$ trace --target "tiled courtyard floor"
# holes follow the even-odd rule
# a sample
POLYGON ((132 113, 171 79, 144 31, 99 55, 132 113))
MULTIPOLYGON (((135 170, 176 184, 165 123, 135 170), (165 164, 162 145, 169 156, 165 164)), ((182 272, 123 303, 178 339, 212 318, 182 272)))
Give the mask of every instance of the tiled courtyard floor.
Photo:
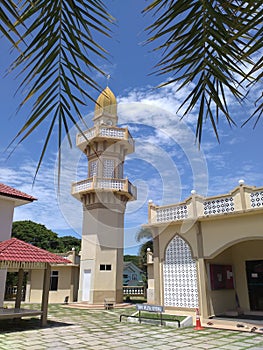
POLYGON ((159 350, 186 349, 191 350, 214 349, 236 350, 251 349, 256 350, 263 349, 263 336, 259 334, 221 330, 207 329, 200 331, 196 331, 192 328, 176 329, 173 328, 123 322, 119 323, 119 315, 122 313, 129 314, 133 313, 131 309, 98 310, 74 309, 67 308, 60 305, 49 305, 49 325, 45 328, 40 328, 40 323, 38 319, 23 320, 18 322, 11 321, 0 321, 0 349, 9 350, 45 350, 49 349, 60 350, 72 349, 81 350, 87 349, 96 350, 116 349, 121 350, 137 349, 146 350, 159 350))

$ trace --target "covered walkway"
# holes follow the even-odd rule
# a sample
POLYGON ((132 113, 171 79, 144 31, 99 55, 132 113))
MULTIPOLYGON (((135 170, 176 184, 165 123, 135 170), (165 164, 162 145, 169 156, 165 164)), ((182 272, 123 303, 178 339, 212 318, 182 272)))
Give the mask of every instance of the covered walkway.
POLYGON ((0 308, 0 319, 6 319, 21 318, 27 316, 32 316, 41 315, 41 325, 44 326, 47 324, 48 300, 49 294, 51 263, 62 264, 66 264, 71 263, 71 261, 22 241, 15 238, 10 239, 0 243, 0 269, 7 269, 14 271, 18 271, 18 282, 15 307, 10 309, 0 308), (44 269, 43 287, 42 296, 41 310, 30 310, 21 308, 22 291, 24 272, 33 269, 44 269))

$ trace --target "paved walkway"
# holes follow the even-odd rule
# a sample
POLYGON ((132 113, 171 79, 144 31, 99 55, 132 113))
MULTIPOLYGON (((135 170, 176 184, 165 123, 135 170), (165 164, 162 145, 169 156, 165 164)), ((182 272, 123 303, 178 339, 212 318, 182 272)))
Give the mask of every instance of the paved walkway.
POLYGON ((28 320, 23 320, 18 322, 8 321, 0 321, 0 349, 9 350, 64 350, 71 349, 82 350, 86 349, 97 350, 107 350, 111 349, 122 350, 136 349, 147 350, 162 350, 185 349, 191 350, 214 349, 237 350, 249 349, 256 350, 263 349, 263 336, 258 334, 243 332, 209 329, 205 329, 201 331, 196 331, 191 328, 177 329, 166 327, 154 326, 143 324, 142 325, 124 322, 119 323, 119 315, 122 313, 132 312, 132 310, 86 310, 72 309, 57 305, 50 305, 49 310, 49 326, 45 328, 39 328, 39 320, 34 319, 28 320))

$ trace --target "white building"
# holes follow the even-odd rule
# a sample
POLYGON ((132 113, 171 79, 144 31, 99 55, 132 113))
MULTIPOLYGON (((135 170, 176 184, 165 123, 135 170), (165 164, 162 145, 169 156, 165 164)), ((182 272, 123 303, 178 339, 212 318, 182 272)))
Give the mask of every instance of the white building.
MULTIPOLYGON (((29 195, 4 184, 0 183, 0 220, 1 226, 0 237, 0 241, 8 240, 11 236, 14 208, 34 201, 37 199, 29 195)), ((0 307, 4 306, 3 305, 5 290, 6 273, 7 273, 6 269, 0 269, 0 307)))

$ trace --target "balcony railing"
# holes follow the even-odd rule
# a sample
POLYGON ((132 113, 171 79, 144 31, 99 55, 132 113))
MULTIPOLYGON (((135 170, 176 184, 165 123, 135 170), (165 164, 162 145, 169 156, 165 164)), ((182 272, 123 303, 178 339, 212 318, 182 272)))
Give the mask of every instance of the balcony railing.
POLYGON ((95 176, 94 177, 83 180, 72 184, 72 195, 79 195, 79 194, 91 191, 100 190, 102 189, 107 190, 119 191, 129 193, 133 199, 137 199, 137 188, 127 179, 105 178, 99 178, 95 176))
POLYGON ((130 295, 131 296, 144 296, 145 294, 145 287, 143 286, 123 286, 123 292, 124 296, 130 295))
POLYGON ((263 187, 259 188, 244 185, 236 187, 232 192, 219 196, 207 197, 203 197, 197 194, 194 194, 184 201, 176 204, 161 206, 157 206, 152 203, 149 204, 149 224, 154 223, 164 223, 200 217, 206 217, 210 216, 223 215, 245 211, 249 211, 263 208, 263 187))
POLYGON ((102 125, 100 126, 96 126, 87 130, 82 133, 77 134, 77 138, 76 142, 78 146, 97 137, 103 137, 110 138, 118 140, 127 140, 129 144, 133 147, 134 147, 134 141, 132 137, 127 128, 110 127, 104 126, 106 125, 102 125))

